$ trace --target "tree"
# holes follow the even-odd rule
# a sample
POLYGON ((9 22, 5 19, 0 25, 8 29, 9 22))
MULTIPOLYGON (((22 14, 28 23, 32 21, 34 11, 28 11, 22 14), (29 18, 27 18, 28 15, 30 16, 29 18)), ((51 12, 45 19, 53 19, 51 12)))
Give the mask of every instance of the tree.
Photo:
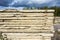
POLYGON ((3 40, 2 32, 0 32, 0 40, 3 40))

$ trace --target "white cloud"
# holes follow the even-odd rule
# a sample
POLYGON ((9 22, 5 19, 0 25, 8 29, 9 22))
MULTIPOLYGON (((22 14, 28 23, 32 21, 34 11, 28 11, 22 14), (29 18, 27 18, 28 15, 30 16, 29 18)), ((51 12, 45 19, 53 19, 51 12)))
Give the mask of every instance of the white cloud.
POLYGON ((24 7, 18 7, 17 9, 19 10, 23 10, 24 7))
POLYGON ((14 0, 10 5, 9 3, 10 6, 15 4, 16 3, 21 3, 22 1, 22 5, 25 1, 29 1, 25 4, 30 4, 35 3, 40 4, 47 3, 52 1, 54 0, 14 0))
POLYGON ((0 10, 2 10, 6 7, 0 6, 0 10))
POLYGON ((33 4, 34 3, 39 4, 48 3, 54 0, 29 0, 31 1, 27 2, 27 4, 33 4))
POLYGON ((8 7, 5 9, 16 9, 21 10, 25 7, 16 7, 18 8, 14 7, 8 7))
POLYGON ((47 3, 53 0, 29 0, 32 2, 42 4, 43 3, 47 3))
POLYGON ((49 6, 50 5, 51 6, 51 5, 54 6, 54 5, 57 5, 54 3, 55 2, 55 0, 14 0, 11 4, 9 4, 11 8, 12 6, 14 7, 15 6, 18 7, 22 5, 23 6, 23 5, 32 6, 35 5, 35 6, 41 5, 42 6, 44 4, 49 6), (50 2, 52 2, 50 3, 50 2), (42 5, 41 4, 42 4, 42 5))
POLYGON ((10 5, 9 3, 10 6, 16 4, 14 3, 18 3, 19 1, 19 3, 23 1, 24 0, 14 0, 10 5))

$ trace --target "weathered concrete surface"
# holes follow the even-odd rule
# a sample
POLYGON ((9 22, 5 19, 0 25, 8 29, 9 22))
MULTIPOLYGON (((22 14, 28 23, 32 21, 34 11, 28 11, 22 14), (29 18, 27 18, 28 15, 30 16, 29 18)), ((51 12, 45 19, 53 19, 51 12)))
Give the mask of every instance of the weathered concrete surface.
POLYGON ((51 37, 49 37, 53 35, 49 33, 2 33, 4 34, 2 35, 7 34, 7 38, 13 40, 11 39, 16 40, 44 40, 42 39, 47 40, 51 40, 51 37))

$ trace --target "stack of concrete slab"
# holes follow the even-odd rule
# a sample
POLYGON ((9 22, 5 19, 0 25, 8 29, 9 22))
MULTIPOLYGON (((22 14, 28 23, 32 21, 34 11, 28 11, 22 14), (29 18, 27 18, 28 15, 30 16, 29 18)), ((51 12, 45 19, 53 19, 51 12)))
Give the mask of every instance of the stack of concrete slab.
POLYGON ((60 17, 55 17, 55 24, 60 24, 60 17))
POLYGON ((54 30, 53 25, 54 14, 54 10, 2 10, 4 11, 0 11, 0 32, 3 32, 3 35, 6 34, 8 39, 15 40, 51 40, 51 38, 53 35, 54 30), (19 33, 19 34, 18 35, 18 33, 19 33), (15 37, 15 35, 16 35, 16 36, 15 37))

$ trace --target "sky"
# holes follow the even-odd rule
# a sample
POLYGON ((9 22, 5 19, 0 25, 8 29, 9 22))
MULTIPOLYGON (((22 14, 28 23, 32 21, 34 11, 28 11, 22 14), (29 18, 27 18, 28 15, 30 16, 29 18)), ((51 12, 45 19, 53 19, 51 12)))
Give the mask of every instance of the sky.
POLYGON ((56 6, 60 7, 60 0, 0 0, 0 9, 10 8, 14 8, 21 9, 25 7, 41 7, 48 6, 49 7, 56 6))

